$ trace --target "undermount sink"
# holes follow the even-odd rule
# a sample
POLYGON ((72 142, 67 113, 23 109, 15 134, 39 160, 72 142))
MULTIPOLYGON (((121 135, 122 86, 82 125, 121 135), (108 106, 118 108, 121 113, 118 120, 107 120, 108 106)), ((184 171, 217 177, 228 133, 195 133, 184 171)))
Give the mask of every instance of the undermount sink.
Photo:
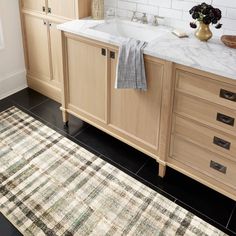
POLYGON ((106 22, 95 26, 91 29, 98 31, 110 34, 110 35, 115 36, 126 38, 132 38, 148 42, 150 42, 154 40, 169 31, 167 29, 161 26, 156 26, 144 25, 140 23, 138 23, 122 20, 113 20, 108 22, 106 22))

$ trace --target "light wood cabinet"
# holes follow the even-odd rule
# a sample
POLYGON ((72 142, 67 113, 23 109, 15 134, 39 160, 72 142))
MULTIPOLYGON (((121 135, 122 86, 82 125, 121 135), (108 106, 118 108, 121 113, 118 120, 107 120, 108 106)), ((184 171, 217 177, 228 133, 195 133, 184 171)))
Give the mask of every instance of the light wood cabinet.
POLYGON ((72 114, 152 157, 159 163, 159 175, 163 177, 167 165, 236 200, 236 158, 235 154, 236 146, 236 135, 235 131, 236 121, 236 82, 232 80, 176 64, 146 55, 144 56, 148 88, 147 92, 133 89, 114 89, 115 85, 118 51, 118 47, 62 31, 63 59, 63 70, 62 109, 64 123, 68 121, 68 113, 72 114))
POLYGON ((61 85, 63 69, 62 68, 62 59, 61 36, 60 32, 56 27, 57 24, 65 22, 66 20, 75 19, 87 16, 90 14, 90 1, 86 0, 20 0, 20 7, 22 23, 23 40, 25 51, 25 58, 27 70, 27 76, 28 86, 61 103, 61 85))
POLYGON ((175 83, 172 119, 171 144, 167 161, 168 165, 182 172, 216 190, 234 199, 236 199, 236 143, 235 121, 236 117, 236 83, 232 80, 182 66, 176 64, 175 69, 175 83))
POLYGON ((96 119, 106 124, 106 100, 107 68, 107 58, 106 56, 107 50, 103 48, 97 44, 90 44, 79 40, 73 39, 68 38, 67 43, 68 69, 68 74, 69 78, 68 83, 68 104, 81 112, 86 114, 92 118, 96 119))
POLYGON ((45 81, 50 81, 50 70, 49 45, 47 40, 48 36, 48 22, 40 18, 34 17, 30 15, 25 15, 24 19, 25 27, 25 36, 27 43, 28 47, 27 48, 27 56, 28 62, 27 66, 28 72, 32 77, 36 77, 36 78, 40 76, 41 79, 45 81))
MULTIPOLYGON (((156 159, 159 163, 164 164, 163 157, 159 154, 165 152, 161 149, 165 147, 160 144, 160 137, 166 136, 168 126, 164 123, 161 128, 161 122, 168 119, 161 118, 162 112, 166 111, 165 103, 167 98, 163 98, 163 88, 166 83, 171 83, 171 73, 165 73, 167 66, 171 70, 171 63, 151 57, 145 55, 145 63, 148 87, 148 91, 143 91, 131 89, 115 89, 116 68, 117 64, 118 48, 114 46, 67 33, 62 33, 63 39, 63 53, 64 69, 62 109, 64 122, 68 122, 68 113, 72 114, 91 124, 156 159)), ((163 165, 159 165, 161 170, 160 175, 164 175, 164 170, 163 165)))

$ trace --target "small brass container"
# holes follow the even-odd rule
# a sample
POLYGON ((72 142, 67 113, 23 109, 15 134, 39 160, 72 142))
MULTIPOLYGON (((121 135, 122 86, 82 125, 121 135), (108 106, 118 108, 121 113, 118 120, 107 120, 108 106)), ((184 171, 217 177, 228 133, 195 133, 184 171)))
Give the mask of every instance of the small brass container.
POLYGON ((199 26, 195 34, 195 35, 199 40, 204 41, 208 41, 211 37, 212 39, 212 35, 213 35, 210 29, 209 24, 208 25, 203 23, 204 22, 199 22, 199 26))

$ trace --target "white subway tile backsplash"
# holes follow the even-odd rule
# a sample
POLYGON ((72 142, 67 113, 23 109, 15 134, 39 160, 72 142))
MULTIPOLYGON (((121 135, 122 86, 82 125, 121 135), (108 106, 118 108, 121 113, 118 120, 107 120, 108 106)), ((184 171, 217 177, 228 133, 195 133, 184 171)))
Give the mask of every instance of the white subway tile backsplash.
POLYGON ((236 0, 105 0, 105 8, 107 9, 111 7, 113 8, 117 8, 116 12, 118 16, 125 17, 132 17, 132 11, 137 11, 139 14, 144 12, 148 14, 148 19, 152 19, 154 15, 157 15, 165 17, 165 23, 171 26, 176 27, 182 28, 186 30, 193 30, 189 26, 189 22, 193 20, 189 14, 189 10, 195 5, 200 3, 205 2, 221 9, 223 18, 222 17, 223 28, 219 30, 215 30, 213 26, 212 29, 216 35, 224 34, 236 34, 236 0))
POLYGON ((165 8, 160 8, 159 10, 159 14, 161 17, 165 17, 177 19, 181 19, 182 17, 182 11, 173 9, 165 8))
POLYGON ((227 16, 226 14, 227 18, 236 19, 236 9, 230 8, 228 8, 227 11, 227 16))

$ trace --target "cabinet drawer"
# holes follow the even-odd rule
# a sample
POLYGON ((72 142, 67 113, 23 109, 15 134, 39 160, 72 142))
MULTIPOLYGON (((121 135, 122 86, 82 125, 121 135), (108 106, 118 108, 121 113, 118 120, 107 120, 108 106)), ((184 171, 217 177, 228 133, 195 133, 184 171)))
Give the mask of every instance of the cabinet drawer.
POLYGON ((207 100, 213 102, 223 105, 236 110, 236 86, 235 86, 221 82, 208 78, 188 72, 180 71, 182 70, 177 70, 176 75, 177 79, 176 88, 182 91, 187 93, 207 100))
POLYGON ((236 111, 226 108, 222 106, 211 104, 200 99, 198 99, 194 97, 184 95, 181 93, 176 93, 175 106, 174 108, 175 112, 182 115, 198 121, 212 127, 218 128, 226 132, 231 131, 229 132, 233 132, 233 135, 236 134, 236 111))
POLYGON ((218 131, 201 125, 195 122, 190 121, 186 119, 176 116, 174 120, 174 126, 173 131, 178 134, 186 138, 191 140, 196 143, 214 152, 220 153, 222 155, 230 155, 232 159, 236 161, 236 135, 235 137, 218 131))
POLYGON ((190 167, 206 175, 211 177, 216 180, 222 182, 222 183, 231 187, 236 188, 236 163, 232 161, 226 159, 221 156, 214 153, 201 148, 196 145, 189 142, 177 135, 172 136, 171 157, 184 164, 185 165, 190 167))

